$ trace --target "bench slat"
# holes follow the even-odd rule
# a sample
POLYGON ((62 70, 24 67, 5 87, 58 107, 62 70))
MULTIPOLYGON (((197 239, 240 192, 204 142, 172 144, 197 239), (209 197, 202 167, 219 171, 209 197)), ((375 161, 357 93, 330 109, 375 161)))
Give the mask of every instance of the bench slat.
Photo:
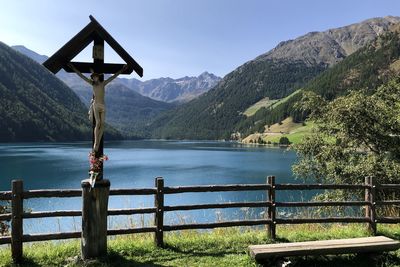
POLYGON ((299 242, 262 245, 255 245, 249 246, 250 254, 254 259, 259 260, 271 257, 299 256, 316 255, 347 254, 354 253, 375 252, 395 250, 400 249, 400 242, 383 236, 378 236, 374 237, 370 237, 345 239, 299 242))

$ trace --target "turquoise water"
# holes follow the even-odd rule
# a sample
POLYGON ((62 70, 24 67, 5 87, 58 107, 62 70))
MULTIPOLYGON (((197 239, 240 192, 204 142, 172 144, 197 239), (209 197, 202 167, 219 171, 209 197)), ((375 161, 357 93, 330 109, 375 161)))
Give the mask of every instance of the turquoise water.
MULTIPOLYGON (((291 166, 296 159, 295 152, 280 148, 252 147, 234 143, 225 142, 183 141, 121 141, 105 143, 105 153, 111 159, 105 163, 104 177, 111 181, 111 188, 131 188, 154 187, 154 177, 163 176, 166 186, 187 185, 253 183, 265 183, 267 175, 275 175, 277 183, 294 182, 291 166)), ((10 190, 11 179, 24 179, 24 189, 43 189, 68 188, 79 189, 81 180, 87 178, 88 162, 90 143, 82 142, 79 143, 36 143, 0 144, 0 191, 10 190)), ((265 193, 261 191, 244 192, 193 193, 166 195, 165 205, 175 205, 265 200, 265 193)), ((173 212, 165 213, 165 223, 202 222, 209 222, 219 219, 236 219, 246 217, 262 217, 262 209, 237 209, 173 212)), ((70 218, 28 219, 24 223, 24 231, 28 233, 80 230, 80 217, 70 218)), ((25 200, 24 207, 34 211, 57 210, 81 210, 81 198, 44 198, 40 199, 25 200)), ((155 201, 153 196, 110 197, 109 208, 151 207, 155 201)), ((109 228, 148 225, 152 223, 152 215, 114 216, 109 218, 109 228)), ((305 196, 283 193, 277 195, 278 200, 297 199, 305 196)))

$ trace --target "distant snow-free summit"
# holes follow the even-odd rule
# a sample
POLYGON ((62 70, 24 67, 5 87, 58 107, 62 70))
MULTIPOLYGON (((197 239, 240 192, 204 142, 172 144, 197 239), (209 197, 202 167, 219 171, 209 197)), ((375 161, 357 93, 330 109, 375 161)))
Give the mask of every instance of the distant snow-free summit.
MULTIPOLYGON (((117 78, 114 83, 120 83, 144 96, 146 96, 159 101, 168 102, 177 102, 182 103, 187 102, 197 97, 213 88, 222 78, 206 71, 196 77, 190 77, 186 76, 182 78, 174 79, 168 77, 164 78, 165 77, 143 81, 133 78, 129 79, 125 78, 117 78)), ((12 48, 41 64, 48 59, 48 56, 38 54, 22 45, 15 46, 12 46, 12 48)), ((71 74, 61 71, 56 75, 69 86, 73 89, 84 83, 82 83, 81 79, 74 74, 71 74)))

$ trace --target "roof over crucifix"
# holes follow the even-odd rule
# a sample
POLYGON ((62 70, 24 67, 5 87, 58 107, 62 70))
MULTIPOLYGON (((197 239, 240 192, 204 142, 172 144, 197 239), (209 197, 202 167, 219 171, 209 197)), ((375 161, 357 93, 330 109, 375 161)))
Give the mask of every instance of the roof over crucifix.
MULTIPOLYGON (((126 63, 129 67, 122 74, 129 74, 135 71, 141 78, 143 75, 143 69, 122 47, 97 21, 91 14, 89 17, 91 22, 85 27, 61 48, 56 53, 43 63, 44 66, 52 72, 56 73, 62 68, 69 73, 74 71, 66 65, 95 39, 100 39, 105 41, 126 63)), ((122 64, 104 63, 95 71, 101 73, 115 73, 122 68, 122 64)), ((90 73, 94 63, 76 62, 72 62, 77 69, 83 73, 90 73)))

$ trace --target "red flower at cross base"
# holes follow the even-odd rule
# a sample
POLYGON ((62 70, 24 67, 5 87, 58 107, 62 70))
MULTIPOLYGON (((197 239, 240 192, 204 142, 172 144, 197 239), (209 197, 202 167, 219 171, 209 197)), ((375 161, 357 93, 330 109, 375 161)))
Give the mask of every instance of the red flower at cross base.
POLYGON ((90 171, 90 172, 99 173, 103 164, 103 162, 108 160, 109 159, 107 155, 102 155, 101 157, 97 158, 96 159, 95 154, 96 153, 93 152, 89 153, 90 171))

